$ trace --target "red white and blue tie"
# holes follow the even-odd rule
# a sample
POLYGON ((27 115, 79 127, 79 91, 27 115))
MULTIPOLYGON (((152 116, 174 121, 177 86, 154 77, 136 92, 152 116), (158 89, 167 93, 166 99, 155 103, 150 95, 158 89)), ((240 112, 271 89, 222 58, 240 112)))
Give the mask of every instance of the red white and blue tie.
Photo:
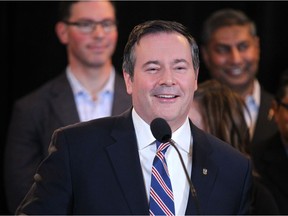
POLYGON ((169 142, 165 143, 161 143, 156 140, 157 150, 156 155, 153 162, 152 173, 150 192, 150 215, 175 215, 175 211, 173 193, 167 165, 165 158, 165 154, 170 144, 169 142))

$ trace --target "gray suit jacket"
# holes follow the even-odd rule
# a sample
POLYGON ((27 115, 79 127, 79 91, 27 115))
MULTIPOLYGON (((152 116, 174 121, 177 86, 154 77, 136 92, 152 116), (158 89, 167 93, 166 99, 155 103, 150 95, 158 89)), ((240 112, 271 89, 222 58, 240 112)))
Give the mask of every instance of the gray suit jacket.
MULTIPOLYGON (((29 189, 33 182, 33 177, 40 162, 46 157, 49 144, 53 131, 60 127, 75 123, 80 121, 77 111, 72 90, 68 81, 65 73, 63 73, 35 91, 16 102, 14 106, 7 139, 5 158, 5 186, 7 203, 10 212, 14 213, 17 207, 29 189)), ((120 114, 131 106, 131 96, 127 94, 125 84, 123 79, 120 75, 116 73, 115 84, 115 92, 112 113, 112 115, 120 114)))
MULTIPOLYGON (((69 126, 58 130, 54 134, 50 148, 51 153, 39 168, 33 186, 19 209, 18 214, 24 213, 29 215, 34 214, 43 214, 47 215, 58 214, 126 215, 149 215, 148 202, 139 156, 135 131, 130 110, 122 115, 94 120, 69 126)), ((190 122, 191 130, 193 137, 193 154, 192 181, 197 192, 200 209, 200 213, 206 215, 232 215, 236 214, 241 215, 248 213, 250 201, 252 178, 252 169, 251 162, 232 146, 200 130, 190 122)), ((186 211, 187 215, 198 214, 195 203, 195 199, 190 193, 186 211)), ((184 172, 181 168, 178 172, 184 172)))

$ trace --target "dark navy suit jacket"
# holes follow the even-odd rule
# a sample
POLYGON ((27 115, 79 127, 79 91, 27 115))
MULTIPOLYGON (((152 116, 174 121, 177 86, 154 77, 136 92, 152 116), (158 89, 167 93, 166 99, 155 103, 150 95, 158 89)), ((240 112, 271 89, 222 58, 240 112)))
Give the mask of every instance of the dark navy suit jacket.
MULTIPOLYGON (((7 139, 5 161, 5 184, 7 203, 11 214, 14 213, 17 207, 33 183, 33 177, 39 164, 48 154, 49 143, 54 130, 60 127, 75 123, 80 121, 77 110, 72 90, 65 73, 63 73, 58 76, 30 94, 16 101, 13 112, 7 139)), ((116 73, 114 88, 115 91, 112 109, 112 115, 120 114, 131 107, 131 96, 127 94, 124 80, 120 75, 116 73)))
MULTIPOLYGON (((122 215, 149 215, 148 201, 141 169, 135 132, 132 119, 131 109, 122 115, 94 120, 58 129, 54 134, 49 148, 50 154, 42 163, 35 176, 35 182, 30 191, 19 207, 17 214, 89 214, 111 215, 115 214, 122 215)), ((252 182, 251 163, 248 159, 228 144, 200 130, 190 122, 194 142, 193 151, 192 181, 197 191, 201 214, 246 214, 249 208, 252 182)), ((194 201, 190 192, 186 214, 197 214, 194 201)))

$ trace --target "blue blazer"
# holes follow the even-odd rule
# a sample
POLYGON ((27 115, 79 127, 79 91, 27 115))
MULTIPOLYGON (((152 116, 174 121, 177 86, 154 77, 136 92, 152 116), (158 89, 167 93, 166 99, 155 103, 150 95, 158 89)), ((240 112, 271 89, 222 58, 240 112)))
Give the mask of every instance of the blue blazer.
MULTIPOLYGON (((35 176, 35 183, 18 209, 17 214, 61 214, 140 215, 149 215, 148 201, 141 169, 135 132, 132 119, 131 110, 118 116, 103 118, 81 123, 58 129, 53 135, 51 145, 49 149, 50 154, 42 163, 35 176)), ((246 214, 249 208, 252 179, 251 162, 240 153, 228 144, 200 130, 190 122, 194 142, 193 147, 193 167, 192 180, 197 191, 201 214, 246 214), (206 174, 203 169, 207 170, 206 174)), ((186 214, 197 214, 194 200, 190 192, 186 214)))
MULTIPOLYGON (((39 164, 48 154, 49 143, 54 130, 67 125, 76 123, 80 121, 77 110, 72 90, 65 73, 61 73, 59 76, 46 83, 38 89, 26 96, 16 101, 14 106, 7 139, 5 158, 5 186, 7 203, 10 213, 14 213, 17 207, 28 191, 33 183, 33 177, 39 164)), ((124 79, 116 71, 115 83, 114 85, 115 91, 112 109, 112 115, 120 114, 131 107, 131 96, 127 94, 124 79)))

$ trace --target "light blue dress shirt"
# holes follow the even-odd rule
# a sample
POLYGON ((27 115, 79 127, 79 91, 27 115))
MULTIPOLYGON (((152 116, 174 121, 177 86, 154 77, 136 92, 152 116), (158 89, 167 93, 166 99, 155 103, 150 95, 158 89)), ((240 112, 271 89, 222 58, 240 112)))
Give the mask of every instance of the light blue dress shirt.
POLYGON ((245 116, 246 122, 249 128, 250 139, 252 139, 255 129, 257 119, 260 105, 260 93, 261 95, 260 85, 257 79, 254 82, 253 91, 252 95, 247 96, 245 99, 246 105, 249 111, 245 110, 245 116))
POLYGON ((68 66, 66 70, 67 77, 72 89, 76 103, 77 110, 81 121, 86 121, 102 117, 111 116, 112 110, 114 91, 115 73, 115 69, 113 68, 108 81, 104 87, 97 96, 97 100, 93 100, 92 96, 85 88, 76 78, 71 71, 71 70, 68 66))

